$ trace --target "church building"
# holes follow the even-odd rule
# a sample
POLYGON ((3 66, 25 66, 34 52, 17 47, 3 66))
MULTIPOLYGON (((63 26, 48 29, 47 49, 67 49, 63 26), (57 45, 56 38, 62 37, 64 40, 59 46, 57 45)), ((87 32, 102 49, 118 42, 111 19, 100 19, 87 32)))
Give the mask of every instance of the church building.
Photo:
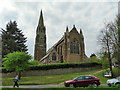
POLYGON ((39 61, 41 64, 58 63, 67 63, 82 62, 87 59, 88 59, 85 53, 84 37, 81 29, 80 28, 79 33, 77 30, 74 24, 73 27, 70 31, 67 26, 66 28, 63 36, 64 37, 60 37, 62 38, 56 43, 46 52, 46 29, 44 25, 43 14, 42 16, 42 12, 41 10, 39 22, 37 27, 36 34, 35 44, 34 55, 34 59, 39 61))

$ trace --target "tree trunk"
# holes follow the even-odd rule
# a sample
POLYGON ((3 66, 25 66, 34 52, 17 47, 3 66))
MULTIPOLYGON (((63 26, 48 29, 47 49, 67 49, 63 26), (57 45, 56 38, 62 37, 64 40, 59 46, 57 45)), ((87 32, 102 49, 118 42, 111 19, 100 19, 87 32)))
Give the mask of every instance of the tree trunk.
POLYGON ((18 72, 18 79, 21 79, 21 72, 22 71, 18 72))
POLYGON ((110 67, 111 77, 113 77, 112 65, 112 62, 110 53, 109 51, 108 60, 109 58, 109 63, 110 67))
MULTIPOLYGON (((118 69, 120 69, 120 28, 118 34, 118 40, 119 38, 118 43, 118 69)), ((120 70, 118 70, 119 75, 120 74, 120 70)))
POLYGON ((112 64, 111 56, 110 49, 108 42, 108 38, 107 40, 107 44, 108 56, 109 63, 111 75, 111 77, 113 77, 112 64))

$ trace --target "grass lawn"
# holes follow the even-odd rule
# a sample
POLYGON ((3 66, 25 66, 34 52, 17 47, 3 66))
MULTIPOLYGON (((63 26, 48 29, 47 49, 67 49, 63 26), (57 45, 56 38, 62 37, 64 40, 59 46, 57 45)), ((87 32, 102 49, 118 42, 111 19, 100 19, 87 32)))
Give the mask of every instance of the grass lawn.
MULTIPOLYGON (((107 78, 103 77, 103 73, 106 71, 104 69, 102 72, 94 74, 91 74, 99 78, 101 83, 103 84, 107 83, 105 82, 110 78, 107 78)), ((119 74, 120 75, 118 71, 119 69, 120 71, 120 69, 116 68, 113 68, 113 73, 116 78, 119 74)), ((109 69, 108 68, 108 70, 109 70, 109 69)))
MULTIPOLYGON (((23 77, 19 80, 19 84, 22 85, 38 85, 53 84, 63 84, 64 81, 73 79, 74 78, 80 75, 93 75, 99 78, 101 83, 107 83, 105 82, 109 79, 108 78, 104 78, 102 74, 105 70, 101 69, 97 69, 97 70, 86 71, 82 72, 69 74, 57 75, 42 76, 37 76, 27 77, 23 77)), ((13 85, 14 84, 13 81, 14 78, 4 78, 3 77, 2 82, 3 80, 2 85, 13 85)), ((113 69, 117 72, 118 69, 116 68, 113 69)))
POLYGON ((104 87, 100 86, 96 88, 90 87, 84 87, 86 88, 80 87, 75 88, 67 87, 59 87, 53 88, 55 87, 51 88, 40 88, 42 89, 38 88, 40 89, 36 88, 2 88, 2 90, 17 90, 15 89, 20 90, 120 90, 120 88, 118 87, 104 87))

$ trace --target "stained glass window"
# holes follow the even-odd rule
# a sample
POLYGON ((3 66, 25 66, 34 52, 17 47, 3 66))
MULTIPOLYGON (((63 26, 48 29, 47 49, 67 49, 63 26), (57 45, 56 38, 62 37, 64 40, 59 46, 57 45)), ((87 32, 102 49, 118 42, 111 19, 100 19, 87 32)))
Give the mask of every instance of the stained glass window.
POLYGON ((77 40, 75 39, 71 42, 70 47, 70 52, 74 54, 79 54, 79 45, 77 40))

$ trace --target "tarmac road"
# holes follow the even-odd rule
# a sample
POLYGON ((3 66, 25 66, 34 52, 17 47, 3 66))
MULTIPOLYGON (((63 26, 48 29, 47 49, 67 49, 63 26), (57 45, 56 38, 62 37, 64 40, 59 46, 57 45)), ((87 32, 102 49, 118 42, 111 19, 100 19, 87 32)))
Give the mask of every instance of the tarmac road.
MULTIPOLYGON (((66 87, 63 85, 20 85, 20 88, 46 88, 59 87, 66 87)), ((0 86, 0 88, 4 88, 3 87, 5 88, 9 87, 7 88, 13 88, 13 86, 0 86)), ((107 84, 102 84, 99 86, 103 86, 107 87, 107 84)))

